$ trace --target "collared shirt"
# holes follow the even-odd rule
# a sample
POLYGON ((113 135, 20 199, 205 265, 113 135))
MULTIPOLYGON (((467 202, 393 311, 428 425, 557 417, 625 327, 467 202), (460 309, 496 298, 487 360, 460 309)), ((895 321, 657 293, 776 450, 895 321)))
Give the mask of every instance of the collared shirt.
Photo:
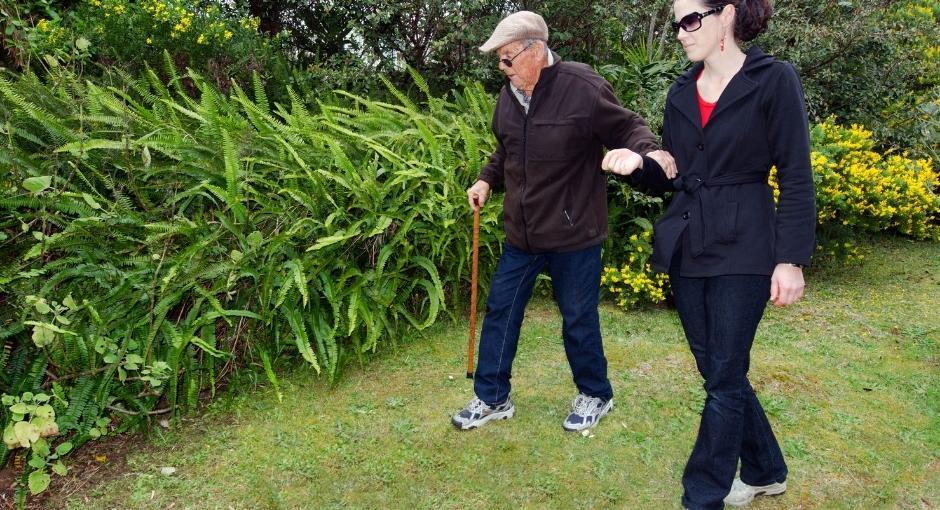
MULTIPOLYGON (((524 109, 527 114, 531 97, 525 94, 525 92, 521 89, 516 88, 514 85, 510 84, 510 88, 514 94, 516 98, 520 103, 524 109)), ((554 58, 552 53, 546 46, 547 60, 547 65, 550 66, 554 64, 554 58)))

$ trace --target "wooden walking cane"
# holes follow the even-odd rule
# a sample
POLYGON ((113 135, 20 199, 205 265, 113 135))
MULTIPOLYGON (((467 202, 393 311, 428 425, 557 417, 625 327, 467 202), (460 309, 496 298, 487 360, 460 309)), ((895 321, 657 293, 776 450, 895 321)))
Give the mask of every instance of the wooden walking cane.
POLYGON ((474 368, 474 350, 475 332, 477 309, 477 291, 479 240, 480 214, 480 206, 477 198, 474 198, 473 232, 472 249, 471 278, 470 316, 469 319, 468 362, 466 377, 473 380, 474 368))

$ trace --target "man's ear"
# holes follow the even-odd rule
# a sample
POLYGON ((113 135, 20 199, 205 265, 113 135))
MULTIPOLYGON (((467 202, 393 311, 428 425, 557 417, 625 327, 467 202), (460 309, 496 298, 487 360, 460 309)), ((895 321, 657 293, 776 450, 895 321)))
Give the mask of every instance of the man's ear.
POLYGON ((549 50, 545 41, 539 40, 537 42, 541 49, 541 53, 547 62, 548 58, 548 54, 549 50))

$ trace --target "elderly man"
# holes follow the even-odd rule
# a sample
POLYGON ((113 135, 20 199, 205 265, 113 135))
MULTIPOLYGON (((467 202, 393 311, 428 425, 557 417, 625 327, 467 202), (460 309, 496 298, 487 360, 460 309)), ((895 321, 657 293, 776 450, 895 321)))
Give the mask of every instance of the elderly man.
POLYGON ((471 207, 483 207, 491 190, 504 189, 504 226, 507 239, 489 292, 481 336, 474 388, 476 397, 451 419, 459 429, 474 429, 492 420, 512 418, 516 410, 510 397, 511 370, 525 309, 538 274, 547 268, 562 317, 564 347, 578 393, 563 424, 564 430, 579 431, 593 427, 613 407, 612 394, 600 332, 598 306, 601 266, 601 243, 607 236, 606 176, 602 171, 604 149, 624 148, 616 168, 624 176, 645 165, 659 169, 672 162, 667 154, 657 150, 656 140, 643 119, 620 105, 609 83, 585 64, 564 61, 547 47, 548 29, 541 15, 522 10, 504 18, 480 49, 484 54, 496 50, 500 69, 507 77, 494 112, 492 128, 499 144, 475 184, 466 191, 471 207))

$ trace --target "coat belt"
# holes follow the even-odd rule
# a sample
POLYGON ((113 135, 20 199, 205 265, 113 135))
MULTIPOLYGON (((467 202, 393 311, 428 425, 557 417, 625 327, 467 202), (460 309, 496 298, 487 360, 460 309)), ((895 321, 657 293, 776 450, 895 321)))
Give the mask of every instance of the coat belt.
POLYGON ((692 176, 685 177, 681 176, 672 181, 674 188, 693 196, 693 218, 689 226, 689 232, 692 249, 692 256, 701 255, 712 241, 714 236, 708 227, 709 221, 713 222, 719 220, 714 217, 715 211, 715 200, 711 194, 703 192, 702 188, 714 188, 724 186, 767 182, 769 170, 764 169, 741 172, 736 172, 704 179, 692 176))

